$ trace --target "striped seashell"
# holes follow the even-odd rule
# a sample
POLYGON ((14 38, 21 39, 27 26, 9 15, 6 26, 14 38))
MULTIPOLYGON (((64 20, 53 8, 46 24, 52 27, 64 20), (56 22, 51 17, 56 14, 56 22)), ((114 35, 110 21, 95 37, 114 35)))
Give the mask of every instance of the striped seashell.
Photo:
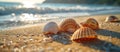
POLYGON ((42 30, 44 35, 57 34, 57 33, 59 30, 58 25, 54 22, 49 22, 44 26, 43 30, 42 30))
POLYGON ((68 18, 66 19, 65 19, 60 23, 59 28, 61 32, 68 32, 73 33, 74 32, 79 28, 81 28, 79 26, 74 19, 68 18))
POLYGON ((120 20, 115 16, 108 16, 107 18, 106 16, 105 22, 116 22, 120 20))
POLYGON ((80 28, 74 32, 71 38, 71 40, 77 42, 90 41, 96 39, 97 39, 97 33, 90 28, 88 27, 82 27, 80 28))
POLYGON ((97 21, 93 18, 88 18, 87 20, 81 23, 80 22, 81 26, 86 27, 88 27, 94 30, 95 30, 99 29, 99 25, 97 21))

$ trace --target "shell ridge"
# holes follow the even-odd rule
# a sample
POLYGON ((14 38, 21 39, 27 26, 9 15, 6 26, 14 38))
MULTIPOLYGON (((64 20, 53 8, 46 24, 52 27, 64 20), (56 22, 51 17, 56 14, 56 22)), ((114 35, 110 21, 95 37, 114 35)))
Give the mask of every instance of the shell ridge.
POLYGON ((98 20, 96 20, 93 18, 88 18, 87 20, 81 23, 80 24, 84 27, 88 27, 94 30, 95 30, 99 29, 99 25, 97 21, 98 20))
POLYGON ((80 28, 74 32, 73 36, 71 37, 72 39, 71 40, 78 42, 85 41, 94 40, 94 38, 97 38, 97 35, 94 34, 98 34, 90 28, 88 27, 83 27, 81 28, 80 28))
POLYGON ((76 21, 74 19, 68 18, 69 19, 65 19, 60 23, 59 27, 61 31, 73 32, 71 33, 75 32, 75 30, 79 29, 76 27, 80 25, 77 25, 76 21))

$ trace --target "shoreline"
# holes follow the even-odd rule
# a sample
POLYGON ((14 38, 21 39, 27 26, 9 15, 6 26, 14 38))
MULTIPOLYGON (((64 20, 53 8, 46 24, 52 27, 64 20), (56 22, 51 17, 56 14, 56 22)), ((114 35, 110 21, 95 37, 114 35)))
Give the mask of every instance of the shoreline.
MULTIPOLYGON (((54 21, 58 23, 59 22, 61 22, 59 21, 63 19, 53 19, 39 23, 31 24, 22 25, 20 26, 10 27, 4 28, 2 29, 1 27, 0 31, 11 30, 12 29, 23 28, 28 27, 37 26, 41 24, 44 24, 50 21, 54 21)), ((84 17, 95 16, 104 16, 115 15, 119 15, 119 13, 115 14, 116 13, 112 14, 101 14, 91 15, 79 16, 73 16, 75 17, 71 16, 73 17, 67 17, 69 18, 75 18, 82 17, 80 18, 84 17)), ((65 19, 66 17, 62 18, 65 19)))

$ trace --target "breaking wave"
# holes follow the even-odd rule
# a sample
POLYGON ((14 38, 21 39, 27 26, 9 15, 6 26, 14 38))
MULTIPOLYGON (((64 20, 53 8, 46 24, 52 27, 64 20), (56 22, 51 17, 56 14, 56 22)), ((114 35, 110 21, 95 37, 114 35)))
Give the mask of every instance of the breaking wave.
POLYGON ((8 15, 13 13, 18 14, 26 13, 39 14, 43 14, 56 13, 72 13, 70 12, 79 13, 77 12, 82 13, 86 13, 84 12, 88 13, 92 13, 97 12, 95 13, 100 12, 108 12, 108 13, 112 11, 113 12, 120 12, 119 9, 120 11, 120 7, 88 7, 84 6, 86 7, 82 6, 76 6, 72 7, 41 7, 29 8, 25 8, 13 7, 9 8, 11 7, 0 7, 0 15, 8 15))

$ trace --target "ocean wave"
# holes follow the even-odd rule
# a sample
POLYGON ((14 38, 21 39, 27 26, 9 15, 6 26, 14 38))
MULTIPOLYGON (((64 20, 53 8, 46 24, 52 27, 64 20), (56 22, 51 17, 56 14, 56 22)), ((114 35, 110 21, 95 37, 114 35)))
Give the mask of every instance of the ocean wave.
POLYGON ((77 5, 79 6, 67 7, 41 7, 29 8, 25 8, 13 7, 9 8, 11 7, 0 7, 0 15, 6 15, 14 13, 17 14, 27 13, 38 14, 42 14, 55 13, 62 13, 75 12, 94 12, 105 11, 116 10, 120 10, 120 7, 91 7, 81 6, 77 5))

